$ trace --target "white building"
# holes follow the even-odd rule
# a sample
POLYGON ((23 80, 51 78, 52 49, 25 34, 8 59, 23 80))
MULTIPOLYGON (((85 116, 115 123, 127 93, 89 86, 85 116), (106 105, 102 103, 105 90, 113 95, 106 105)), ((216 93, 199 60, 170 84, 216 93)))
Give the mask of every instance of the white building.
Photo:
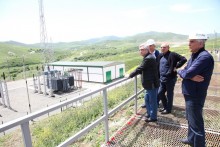
POLYGON ((118 78, 124 77, 125 71, 125 64, 122 62, 107 61, 97 62, 64 62, 60 61, 62 62, 57 62, 49 63, 48 66, 52 69, 63 71, 77 70, 78 69, 82 70, 82 81, 97 82, 106 83, 118 78))

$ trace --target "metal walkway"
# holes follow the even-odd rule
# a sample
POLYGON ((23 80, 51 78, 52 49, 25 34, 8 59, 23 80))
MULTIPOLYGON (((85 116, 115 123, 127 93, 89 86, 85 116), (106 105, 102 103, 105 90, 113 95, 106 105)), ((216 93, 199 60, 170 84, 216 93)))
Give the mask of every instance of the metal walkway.
MULTIPOLYGON (((174 105, 173 109, 172 114, 162 115, 158 112, 158 120, 155 124, 155 122, 145 123, 144 118, 146 111, 145 109, 140 109, 137 115, 133 115, 127 123, 122 127, 111 137, 109 142, 103 146, 110 147, 183 147, 188 145, 181 144, 180 139, 187 137, 187 122, 185 118, 185 111, 184 100, 181 94, 175 94, 174 105)), ((220 97, 208 96, 205 103, 204 112, 204 118, 206 134, 206 143, 207 147, 220 147, 220 122, 219 124, 220 116, 219 105, 220 97)))

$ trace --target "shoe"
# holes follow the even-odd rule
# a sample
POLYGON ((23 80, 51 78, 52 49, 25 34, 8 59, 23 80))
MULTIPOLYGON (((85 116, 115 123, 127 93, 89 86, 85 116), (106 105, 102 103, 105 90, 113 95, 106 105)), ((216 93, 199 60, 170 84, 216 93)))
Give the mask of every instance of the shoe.
POLYGON ((184 139, 179 140, 184 144, 191 145, 189 146, 193 146, 193 143, 189 142, 190 141, 186 138, 184 139))
POLYGON ((146 118, 150 118, 150 115, 146 114, 145 117, 146 118))
POLYGON ((146 106, 147 105, 143 104, 142 103, 141 108, 146 108, 146 106))
POLYGON ((156 122, 157 120, 158 119, 153 119, 149 118, 144 121, 146 122, 156 122))
POLYGON ((164 110, 166 109, 162 108, 158 110, 160 111, 158 112, 161 112, 166 111, 164 110))
POLYGON ((159 103, 158 106, 158 108, 163 108, 163 104, 161 103, 159 103))
POLYGON ((168 114, 172 112, 165 110, 160 113, 162 114, 168 114))

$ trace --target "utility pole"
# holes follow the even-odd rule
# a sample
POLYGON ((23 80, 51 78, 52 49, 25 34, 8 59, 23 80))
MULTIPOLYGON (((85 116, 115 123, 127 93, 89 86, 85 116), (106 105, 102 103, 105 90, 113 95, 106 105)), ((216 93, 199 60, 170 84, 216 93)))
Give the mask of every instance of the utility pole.
POLYGON ((28 102, 29 112, 32 113, 30 101, 29 92, 27 81, 26 76, 26 70, 25 66, 24 55, 23 56, 23 65, 24 79, 26 84, 26 88, 27 92, 28 102))

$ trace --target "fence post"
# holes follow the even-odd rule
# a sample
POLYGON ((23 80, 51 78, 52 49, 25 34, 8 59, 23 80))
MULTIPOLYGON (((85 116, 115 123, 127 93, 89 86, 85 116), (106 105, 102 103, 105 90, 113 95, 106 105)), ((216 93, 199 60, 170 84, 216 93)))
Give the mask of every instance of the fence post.
POLYGON ((107 89, 105 89, 107 88, 103 89, 103 96, 104 108, 105 122, 104 120, 105 132, 105 142, 107 143, 109 140, 109 133, 108 118, 108 108, 107 93, 107 89))
POLYGON ((3 84, 5 95, 4 94, 7 104, 7 106, 10 110, 11 108, 10 101, 8 91, 7 84, 5 79, 5 75, 3 71, 3 80, 4 78, 3 84))
POLYGON ((4 82, 0 81, 0 91, 2 99, 2 105, 5 107, 7 107, 5 103, 5 99, 3 87, 3 85, 2 87, 3 83, 4 82))
POLYGON ((26 123, 21 124, 22 133, 24 145, 24 147, 32 147, 32 142, 30 133, 29 122, 24 122, 26 123))
POLYGON ((134 109, 136 115, 137 113, 137 76, 135 76, 134 85, 134 89, 135 95, 134 104, 135 102, 134 109))

